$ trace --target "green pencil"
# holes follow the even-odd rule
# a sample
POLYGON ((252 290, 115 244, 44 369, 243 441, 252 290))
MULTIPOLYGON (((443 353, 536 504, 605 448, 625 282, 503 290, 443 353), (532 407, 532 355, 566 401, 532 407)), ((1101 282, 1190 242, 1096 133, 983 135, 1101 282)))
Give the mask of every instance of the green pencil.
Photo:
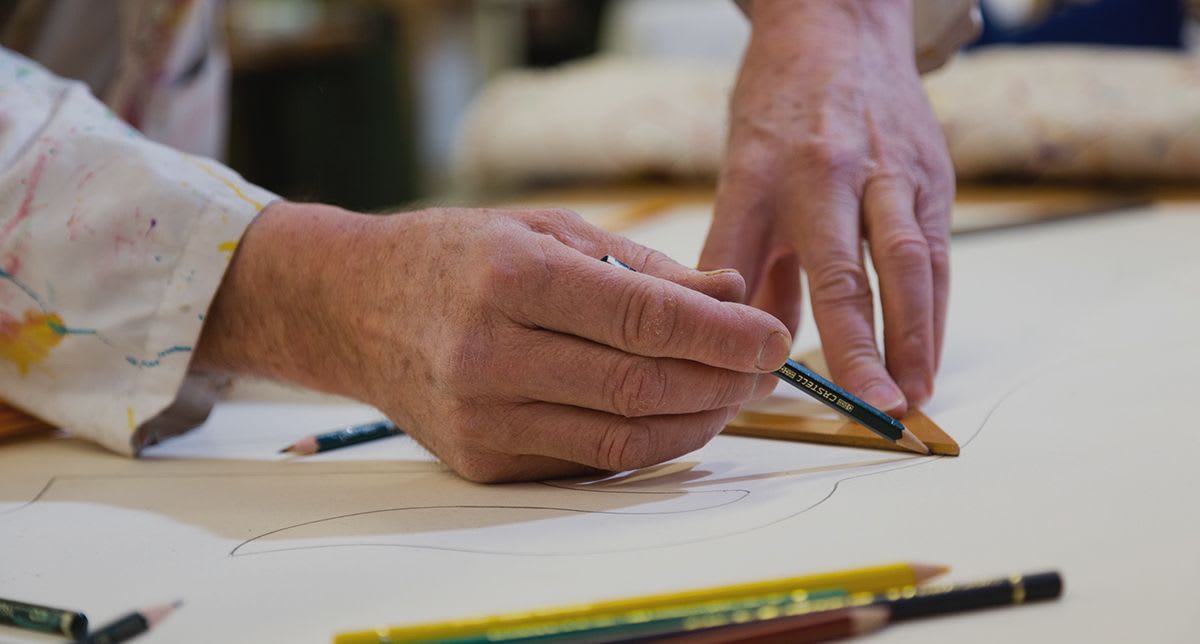
POLYGON ((504 627, 495 627, 474 635, 438 640, 444 644, 481 644, 497 642, 533 642, 549 644, 563 642, 581 643, 676 633, 691 625, 694 629, 695 620, 717 615, 736 620, 762 619, 779 615, 789 606, 847 597, 847 592, 839 589, 826 589, 812 592, 801 591, 773 593, 731 600, 715 600, 648 609, 635 610, 562 620, 556 620, 504 627))
POLYGON ((58 608, 37 605, 0 598, 0 624, 28 630, 59 634, 76 639, 82 638, 88 631, 88 618, 79 612, 58 608))

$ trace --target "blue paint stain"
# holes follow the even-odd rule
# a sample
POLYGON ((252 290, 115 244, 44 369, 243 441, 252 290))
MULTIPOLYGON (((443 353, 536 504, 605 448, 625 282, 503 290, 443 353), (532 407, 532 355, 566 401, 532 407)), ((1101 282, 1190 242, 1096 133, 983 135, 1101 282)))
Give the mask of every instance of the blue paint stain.
POLYGON ((6 270, 0 269, 0 279, 6 280, 15 285, 28 295, 38 306, 44 312, 47 310, 41 299, 34 291, 6 270))
POLYGON ((149 359, 141 359, 131 356, 126 356, 126 361, 133 366, 141 368, 150 368, 159 366, 163 358, 174 353, 190 353, 194 349, 189 346, 177 345, 157 353, 155 358, 149 359))
POLYGON ((97 331, 94 329, 68 327, 51 321, 47 321, 47 325, 51 330, 60 335, 97 335, 97 331))

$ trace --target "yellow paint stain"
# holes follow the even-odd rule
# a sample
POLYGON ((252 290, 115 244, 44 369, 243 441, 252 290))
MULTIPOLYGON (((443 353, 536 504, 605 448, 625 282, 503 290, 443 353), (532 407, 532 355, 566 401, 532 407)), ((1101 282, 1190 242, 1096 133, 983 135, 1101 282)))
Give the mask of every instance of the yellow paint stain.
POLYGON ((31 309, 25 312, 22 320, 0 313, 0 357, 17 365, 21 375, 27 375, 30 366, 43 360, 62 339, 63 320, 55 313, 45 313, 31 309))
POLYGON ((231 240, 229 241, 223 242, 218 245, 218 250, 222 252, 233 252, 237 248, 238 244, 238 240, 231 240))
POLYGON ((194 159, 191 160, 207 174, 219 181, 227 187, 237 196, 242 200, 251 205, 257 210, 262 210, 264 205, 248 196, 237 186, 226 178, 222 176, 206 164, 194 159))
POLYGON ((137 426, 134 409, 130 405, 127 408, 127 418, 128 426, 131 432, 136 431, 137 426))

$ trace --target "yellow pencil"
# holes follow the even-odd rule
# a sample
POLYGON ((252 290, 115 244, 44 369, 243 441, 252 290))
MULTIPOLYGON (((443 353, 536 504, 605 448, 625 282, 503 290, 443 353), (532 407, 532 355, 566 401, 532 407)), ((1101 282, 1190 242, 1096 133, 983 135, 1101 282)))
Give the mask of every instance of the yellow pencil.
POLYGON ((811 591, 837 589, 848 593, 884 591, 888 589, 918 585, 948 571, 944 566, 915 563, 897 563, 885 565, 762 581, 659 594, 457 620, 397 627, 382 627, 372 630, 338 634, 335 640, 336 644, 394 644, 431 641, 469 636, 498 627, 509 627, 538 622, 573 619, 634 610, 644 610, 691 603, 732 599, 764 594, 802 590, 811 591))

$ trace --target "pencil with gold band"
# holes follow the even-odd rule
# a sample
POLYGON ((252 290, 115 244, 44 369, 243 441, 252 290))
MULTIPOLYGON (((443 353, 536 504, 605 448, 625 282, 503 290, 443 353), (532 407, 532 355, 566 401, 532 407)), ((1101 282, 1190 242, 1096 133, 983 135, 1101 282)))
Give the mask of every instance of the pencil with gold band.
MULTIPOLYGON (((872 406, 805 366, 789 358, 781 368, 775 371, 774 375, 820 402, 857 422, 879 436, 913 452, 928 455, 931 450, 900 422, 882 411, 872 406)), ((609 254, 600 259, 610 265, 630 271, 636 270, 609 254)))

